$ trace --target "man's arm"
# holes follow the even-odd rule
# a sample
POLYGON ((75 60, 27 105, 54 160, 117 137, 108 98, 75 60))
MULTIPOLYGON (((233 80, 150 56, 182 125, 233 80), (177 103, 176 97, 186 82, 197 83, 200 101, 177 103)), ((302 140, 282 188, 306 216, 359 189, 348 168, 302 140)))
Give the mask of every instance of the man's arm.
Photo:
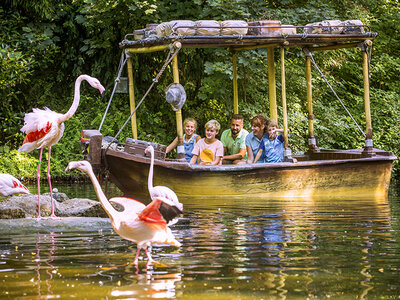
POLYGON ((245 155, 247 151, 246 149, 240 149, 238 153, 236 154, 223 156, 223 160, 241 160, 245 155))

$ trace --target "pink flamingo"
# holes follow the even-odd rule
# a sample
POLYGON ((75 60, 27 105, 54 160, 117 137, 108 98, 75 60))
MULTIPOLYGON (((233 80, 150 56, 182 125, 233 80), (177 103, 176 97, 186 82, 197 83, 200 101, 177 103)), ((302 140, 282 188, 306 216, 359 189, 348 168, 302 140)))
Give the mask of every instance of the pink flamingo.
POLYGON ((90 163, 86 161, 71 161, 65 170, 78 169, 88 174, 93 184, 96 193, 101 204, 110 218, 111 224, 115 231, 124 239, 137 243, 137 250, 134 262, 137 266, 140 250, 143 248, 148 258, 148 264, 155 262, 147 248, 154 244, 169 244, 178 247, 182 245, 176 240, 168 226, 174 219, 182 213, 181 209, 176 206, 171 200, 161 197, 155 199, 147 206, 136 200, 124 197, 115 197, 108 200, 103 192, 90 163), (123 207, 123 211, 116 210, 109 202, 115 203, 123 207))
POLYGON ((9 174, 1 173, 0 176, 0 194, 3 196, 2 201, 4 202, 5 197, 15 194, 23 193, 24 194, 29 194, 30 192, 20 181, 11 175, 9 174))
POLYGON ((183 210, 182 204, 179 201, 177 196, 175 192, 169 188, 165 186, 153 186, 153 179, 154 157, 154 150, 153 146, 149 145, 145 150, 145 154, 150 153, 151 162, 150 165, 148 179, 148 188, 151 199, 153 200, 158 197, 164 197, 170 200, 181 210, 183 210))
POLYGON ((26 135, 22 146, 18 150, 22 152, 29 152, 36 149, 40 149, 39 163, 37 172, 38 194, 38 218, 41 218, 40 207, 40 171, 43 149, 44 147, 48 147, 48 163, 47 176, 50 188, 51 206, 51 217, 55 219, 54 207, 51 183, 50 168, 51 146, 55 145, 62 137, 64 130, 64 122, 73 116, 78 107, 80 98, 80 86, 82 81, 85 80, 94 88, 98 89, 103 96, 105 89, 96 78, 86 75, 80 75, 75 82, 74 99, 72 105, 66 114, 62 114, 54 112, 47 108, 43 109, 45 110, 34 108, 32 112, 26 114, 24 120, 24 125, 21 129, 26 135))

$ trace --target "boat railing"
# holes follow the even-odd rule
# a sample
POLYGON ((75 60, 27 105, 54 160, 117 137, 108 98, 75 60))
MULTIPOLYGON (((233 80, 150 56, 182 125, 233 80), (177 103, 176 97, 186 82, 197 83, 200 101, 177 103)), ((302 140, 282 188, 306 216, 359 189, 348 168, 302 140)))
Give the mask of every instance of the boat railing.
MULTIPOLYGON (((155 160, 162 161, 169 163, 181 163, 187 161, 184 159, 174 159, 166 157, 166 145, 131 138, 127 138, 125 143, 113 140, 113 137, 103 137, 98 130, 83 130, 81 134, 81 142, 85 159, 91 162, 94 170, 100 170, 103 158, 107 151, 114 151, 118 152, 141 159, 145 158, 149 159, 149 154, 145 154, 145 149, 151 145, 154 149, 154 156, 155 160)), ((309 151, 301 155, 292 155, 298 162, 315 161, 342 160, 348 160, 361 159, 366 157, 365 152, 361 149, 337 150, 339 149, 319 149, 317 152, 309 151)), ((389 158, 393 156, 392 152, 378 149, 374 149, 375 156, 385 157, 389 158)))

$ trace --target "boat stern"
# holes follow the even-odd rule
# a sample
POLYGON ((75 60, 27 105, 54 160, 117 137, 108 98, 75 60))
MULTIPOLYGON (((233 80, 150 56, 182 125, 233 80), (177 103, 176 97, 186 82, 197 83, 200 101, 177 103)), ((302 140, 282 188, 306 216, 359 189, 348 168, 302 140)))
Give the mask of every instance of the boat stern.
POLYGON ((95 173, 99 171, 101 167, 101 153, 102 143, 103 137, 99 130, 81 130, 81 136, 80 143, 82 147, 82 152, 84 159, 90 162, 95 173))

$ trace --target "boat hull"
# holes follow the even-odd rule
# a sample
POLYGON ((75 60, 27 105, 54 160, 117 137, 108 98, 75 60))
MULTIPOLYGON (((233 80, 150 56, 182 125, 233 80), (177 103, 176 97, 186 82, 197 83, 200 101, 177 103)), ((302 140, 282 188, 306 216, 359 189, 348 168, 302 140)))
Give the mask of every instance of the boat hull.
MULTIPOLYGON (((273 199, 346 199, 387 198, 394 156, 383 156, 368 158, 333 160, 320 160, 289 163, 261 164, 211 167, 205 166, 194 166, 179 162, 155 161, 153 185, 160 185, 173 189, 180 199, 191 197, 202 199, 207 198, 234 199, 239 197, 273 199)), ((126 195, 143 201, 149 199, 148 184, 149 159, 115 151, 108 151, 105 159, 111 175, 111 179, 126 195)))

